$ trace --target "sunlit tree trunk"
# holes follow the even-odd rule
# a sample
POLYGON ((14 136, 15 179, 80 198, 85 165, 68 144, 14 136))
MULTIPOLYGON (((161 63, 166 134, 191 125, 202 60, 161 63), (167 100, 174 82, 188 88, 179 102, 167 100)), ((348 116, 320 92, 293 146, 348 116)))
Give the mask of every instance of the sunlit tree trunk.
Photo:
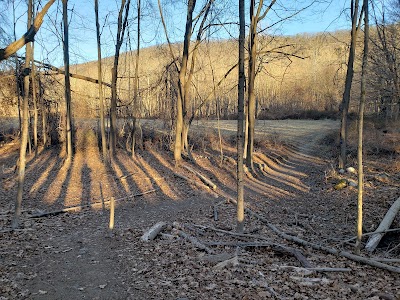
POLYGON ((33 115, 33 142, 34 146, 35 154, 36 156, 38 152, 38 115, 37 96, 36 73, 34 61, 34 42, 32 42, 32 53, 31 74, 32 90, 32 94, 33 110, 34 108, 33 115))
MULTIPOLYGON (((13 229, 18 228, 21 214, 22 201, 23 195, 23 190, 25 177, 26 159, 26 154, 28 138, 29 106, 29 99, 30 81, 29 77, 30 71, 30 66, 32 58, 32 48, 30 43, 26 44, 25 64, 25 68, 23 72, 24 78, 24 92, 23 96, 22 119, 21 138, 20 143, 19 158, 18 175, 18 179, 17 196, 15 202, 15 210, 13 219, 11 225, 13 229)), ((28 0, 28 18, 27 27, 30 28, 32 21, 33 5, 32 0, 28 0)))
POLYGON ((271 8, 276 2, 276 0, 271 0, 269 4, 263 12, 262 12, 264 1, 260 0, 257 5, 255 0, 250 0, 250 20, 251 20, 249 36, 249 55, 248 78, 248 95, 247 118, 246 130, 247 134, 246 149, 246 166, 253 172, 253 163, 254 141, 256 115, 255 79, 256 77, 257 42, 257 35, 258 37, 257 27, 260 21, 266 17, 271 8))
POLYGON ((175 137, 174 156, 175 162, 178 166, 181 159, 181 155, 184 145, 185 138, 187 131, 185 135, 184 128, 184 107, 186 99, 185 98, 186 77, 189 54, 190 41, 192 33, 193 13, 196 4, 196 0, 189 0, 188 3, 187 17, 185 30, 183 50, 182 60, 179 72, 178 86, 177 111, 176 122, 175 137))
POLYGON ((245 0, 239 0, 239 21, 240 25, 239 42, 239 55, 238 64, 239 68, 238 77, 238 117, 237 140, 237 229, 236 227, 237 232, 244 232, 244 198, 243 167, 244 136, 244 89, 245 81, 244 58, 245 29, 245 0))
POLYGON ((363 0, 364 16, 364 21, 365 25, 364 32, 364 51, 362 64, 361 85, 361 92, 359 108, 358 123, 358 152, 357 156, 358 166, 358 197, 357 205, 358 209, 357 218, 357 238, 355 247, 357 252, 360 252, 362 234, 363 216, 363 150, 363 125, 364 111, 366 96, 366 85, 368 61, 369 47, 369 5, 368 0, 363 0))
POLYGON ((65 92, 66 114, 66 144, 67 160, 70 162, 73 156, 72 131, 73 131, 72 124, 71 101, 70 77, 69 58, 69 51, 68 20, 68 12, 67 8, 68 4, 68 0, 63 0, 63 21, 64 37, 63 41, 64 55, 64 67, 65 71, 64 75, 65 83, 65 92))
POLYGON ((104 104, 102 76, 102 63, 101 44, 100 29, 98 11, 98 0, 95 0, 95 8, 96 30, 97 42, 98 60, 97 64, 98 72, 98 87, 99 91, 100 113, 100 122, 101 140, 102 148, 103 160, 107 162, 108 160, 107 143, 105 125, 105 117, 104 104))
POLYGON ((135 65, 134 88, 133 114, 133 122, 132 143, 132 158, 134 158, 135 154, 136 128, 136 124, 139 110, 138 105, 139 77, 139 69, 140 47, 140 32, 141 10, 141 0, 137 0, 137 12, 138 16, 137 25, 137 44, 135 65))
POLYGON ((351 92, 352 83, 354 72, 354 64, 356 48, 358 30, 359 26, 358 22, 359 14, 358 15, 359 7, 359 0, 351 0, 351 13, 352 23, 351 36, 347 69, 344 92, 340 109, 341 115, 340 138, 340 147, 339 164, 339 168, 345 168, 347 161, 347 150, 348 120, 348 115, 351 92))
POLYGON ((118 19, 118 23, 116 43, 115 50, 114 61, 112 70, 111 89, 111 96, 110 119, 110 143, 109 150, 110 158, 113 160, 116 152, 117 135, 116 131, 117 125, 116 106, 117 108, 117 85, 118 65, 119 61, 120 51, 123 41, 126 27, 127 26, 129 9, 130 5, 130 0, 122 0, 119 12, 118 19), (125 10, 125 15, 123 14, 125 10))
MULTIPOLYGON (((248 77, 248 108, 247 113, 248 117, 247 136, 247 143, 246 164, 249 170, 253 171, 253 158, 252 160, 253 153, 254 141, 255 119, 255 89, 254 91, 255 83, 255 78, 256 58, 257 54, 256 50, 257 38, 257 22, 258 15, 255 15, 254 8, 255 10, 255 0, 250 0, 250 16, 251 22, 249 36, 249 54, 248 77)), ((258 5, 262 5, 262 1, 261 3, 258 5)))

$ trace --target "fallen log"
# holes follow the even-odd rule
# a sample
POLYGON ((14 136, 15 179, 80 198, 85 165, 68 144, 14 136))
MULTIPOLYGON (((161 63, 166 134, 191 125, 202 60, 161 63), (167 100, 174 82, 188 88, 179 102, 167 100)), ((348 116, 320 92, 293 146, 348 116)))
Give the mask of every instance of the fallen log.
POLYGON ((193 169, 185 165, 183 167, 194 174, 198 176, 201 180, 201 181, 211 188, 211 189, 216 190, 217 187, 211 180, 204 176, 200 173, 193 169))
MULTIPOLYGON (((29 218, 40 218, 49 216, 53 216, 69 212, 73 212, 80 211, 85 208, 92 208, 101 207, 105 204, 107 203, 107 204, 111 203, 111 200, 107 200, 109 201, 104 201, 92 203, 84 205, 80 205, 71 207, 64 208, 64 209, 46 212, 41 213, 30 216, 29 218)), ((115 202, 127 199, 133 197, 142 196, 146 194, 152 193, 156 191, 156 189, 154 189, 145 192, 131 195, 127 197, 125 197, 119 198, 114 200, 115 202)))
POLYGON ((202 243, 197 239, 181 230, 182 228, 182 227, 179 223, 175 222, 173 223, 174 231, 175 233, 181 237, 189 241, 197 248, 206 252, 213 255, 214 251, 202 243))
POLYGON ((291 269, 299 272, 303 272, 307 274, 305 275, 308 275, 314 272, 322 272, 320 273, 329 272, 350 272, 353 270, 349 268, 338 268, 322 267, 318 267, 312 268, 314 267, 305 268, 301 268, 293 266, 279 266, 280 269, 291 269))
POLYGON ((167 224, 166 222, 162 222, 162 221, 157 223, 153 226, 147 231, 142 235, 141 240, 146 242, 149 241, 154 240, 157 235, 165 228, 166 228, 167 224))
MULTIPOLYGON (((323 251, 333 255, 341 256, 354 261, 375 267, 392 272, 396 273, 400 273, 400 268, 385 264, 362 256, 356 255, 346 251, 343 251, 306 241, 295 236, 290 235, 280 230, 276 227, 270 223, 269 223, 267 219, 247 208, 245 208, 245 211, 250 214, 257 218, 265 224, 269 228, 279 236, 289 241, 291 241, 306 247, 310 247, 316 250, 323 251)), ((237 201, 231 198, 230 202, 237 205, 237 201)))
POLYGON ((399 211, 400 209, 400 197, 399 197, 388 210, 385 216, 376 230, 373 235, 371 235, 365 247, 365 248, 368 252, 372 252, 375 250, 385 233, 382 231, 385 231, 389 229, 395 217, 399 211))
POLYGON ((210 188, 206 186, 197 182, 196 181, 189 178, 178 173, 173 172, 175 176, 184 180, 190 183, 195 185, 200 188, 205 188, 209 189, 210 188))

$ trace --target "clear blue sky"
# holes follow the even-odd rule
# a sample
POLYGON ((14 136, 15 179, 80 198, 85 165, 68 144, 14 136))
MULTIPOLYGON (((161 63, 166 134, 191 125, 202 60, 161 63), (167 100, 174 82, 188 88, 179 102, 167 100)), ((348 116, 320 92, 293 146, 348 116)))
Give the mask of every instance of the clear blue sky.
MULTIPOLYGON (((334 0, 332 1, 321 1, 296 16, 273 28, 270 32, 283 35, 292 35, 304 33, 313 33, 345 29, 349 27, 348 14, 344 9, 347 1, 343 0, 334 0)), ((71 63, 79 63, 97 59, 94 13, 94 0, 69 0, 70 18, 70 31, 71 63)), ((35 52, 38 59, 46 59, 51 63, 58 66, 62 65, 62 46, 57 35, 60 36, 61 12, 60 3, 55 2, 45 19, 44 23, 37 36, 37 42, 35 52)), ((114 48, 115 25, 120 1, 114 0, 100 0, 100 14, 101 24, 105 23, 106 17, 108 24, 103 27, 102 42, 103 56, 113 56, 114 48)), ((145 47, 166 42, 160 22, 157 5, 157 0, 148 0, 150 6, 145 7, 142 26, 142 46, 145 47)), ((170 31, 171 40, 178 42, 182 40, 186 15, 184 0, 176 0, 174 4, 164 5, 164 11, 170 31)), ((265 26, 274 23, 277 18, 288 16, 288 12, 283 10, 283 6, 290 5, 294 8, 304 7, 311 1, 303 0, 277 0, 276 12, 270 12, 261 25, 265 26)), ((21 36, 24 32, 26 27, 26 15, 22 15, 26 10, 26 4, 24 0, 18 5, 17 17, 21 16, 17 24, 17 35, 21 36)), ((135 24, 136 20, 132 20, 131 25, 132 50, 135 48, 135 24)), ((230 34, 221 30, 218 38, 228 38, 230 34)), ((132 0, 131 11, 135 17, 136 0, 132 0)), ((238 2, 232 0, 230 8, 234 11, 238 2)), ((162 3, 167 2, 172 0, 162 0, 162 3)), ((12 12, 8 15, 12 19, 12 12)))

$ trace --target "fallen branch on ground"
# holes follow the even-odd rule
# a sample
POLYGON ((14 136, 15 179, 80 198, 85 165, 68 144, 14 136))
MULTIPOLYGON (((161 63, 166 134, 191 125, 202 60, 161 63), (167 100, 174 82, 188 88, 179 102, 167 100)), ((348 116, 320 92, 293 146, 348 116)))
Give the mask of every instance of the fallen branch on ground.
MULTIPOLYGON (((353 254, 349 252, 343 251, 312 243, 299 238, 295 236, 290 235, 280 230, 270 223, 269 223, 267 219, 247 208, 245 208, 245 211, 250 214, 257 218, 264 223, 274 232, 280 237, 290 241, 294 242, 303 246, 310 247, 316 250, 323 251, 335 255, 341 256, 354 261, 365 264, 382 269, 396 273, 400 273, 400 268, 385 264, 368 258, 353 254)), ((237 205, 236 200, 230 198, 230 202, 237 205)))
POLYGON ((368 252, 372 252, 375 250, 385 233, 383 232, 389 229, 395 217, 399 211, 400 209, 400 196, 392 205, 387 212, 385 216, 378 227, 373 235, 371 235, 365 247, 365 248, 368 252))
POLYGON ((306 276, 307 275, 310 274, 314 272, 350 272, 353 270, 349 268, 340 268, 320 267, 315 267, 317 268, 309 267, 310 268, 304 267, 303 268, 292 266, 279 266, 280 269, 291 269, 300 272, 304 272, 306 276))
POLYGON ((173 225, 175 233, 185 239, 191 242, 197 248, 203 250, 208 253, 213 255, 214 251, 199 241, 199 240, 192 236, 182 231, 182 227, 179 223, 175 222, 174 221, 173 225))
POLYGON ((166 228, 167 224, 166 222, 162 222, 162 221, 157 223, 153 226, 147 231, 142 235, 141 240, 146 242, 149 241, 154 240, 157 235, 165 228, 166 228))
POLYGON ((194 174, 198 176, 203 182, 204 183, 210 187, 211 189, 216 190, 217 186, 209 179, 197 171, 185 165, 183 167, 194 174))

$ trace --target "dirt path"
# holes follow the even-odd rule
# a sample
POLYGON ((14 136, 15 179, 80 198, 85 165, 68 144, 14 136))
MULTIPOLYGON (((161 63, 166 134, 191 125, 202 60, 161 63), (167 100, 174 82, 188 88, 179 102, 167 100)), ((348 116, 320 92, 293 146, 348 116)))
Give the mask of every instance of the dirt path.
MULTIPOLYGON (((174 172, 198 180, 183 169, 174 169, 171 153, 158 149, 156 144, 145 143, 145 150, 133 162, 124 151, 119 152, 112 169, 105 169, 95 148, 89 147, 76 154, 74 163, 67 167, 60 165, 57 150, 52 149, 29 161, 26 192, 30 198, 24 202, 24 229, 13 233, 0 233, 0 299, 264 299, 369 299, 379 292, 394 296, 400 293, 398 276, 356 264, 344 259, 300 248, 314 266, 348 267, 354 271, 347 273, 321 274, 300 274, 287 266, 300 266, 295 258, 281 254, 269 248, 241 249, 242 262, 238 265, 219 269, 215 268, 219 260, 212 259, 189 243, 176 237, 160 239, 150 243, 140 242, 140 235, 159 220, 214 227, 226 230, 235 230, 235 206, 218 204, 218 220, 214 220, 214 204, 222 202, 222 198, 175 177, 174 172), (111 233, 108 229, 108 210, 87 209, 80 212, 38 219, 28 219, 29 215, 44 210, 53 210, 69 205, 99 201, 102 197, 107 200, 112 196, 120 198, 116 210, 116 227, 111 233), (132 194, 153 190, 157 191, 133 198, 132 194)), ((327 163, 322 154, 326 149, 319 141, 338 125, 334 121, 285 123, 258 124, 257 129, 264 134, 270 134, 274 128, 280 132, 279 139, 296 145, 286 146, 276 143, 256 151, 256 161, 265 164, 267 168, 255 178, 246 178, 246 201, 251 208, 264 215, 282 230, 315 242, 333 245, 338 241, 353 235, 353 204, 324 182, 327 163)), ((226 163, 219 167, 218 150, 195 154, 197 161, 196 169, 216 183, 220 192, 235 196, 235 165, 226 163)), ((11 215, 7 213, 8 203, 15 197, 11 167, 16 154, 11 151, 0 155, 3 180, 0 199, 3 209, 0 220, 3 229, 9 225, 11 215)), ((188 227, 187 232, 207 243, 225 242, 227 246, 213 246, 214 251, 223 257, 231 257, 238 250, 228 244, 255 240, 240 239, 188 227)), ((277 243, 286 243, 275 236, 256 220, 247 219, 245 232, 266 237, 277 243)), ((227 133, 234 128, 234 122, 225 122, 224 129, 227 133)), ((234 149, 227 145, 224 150, 226 155, 234 155, 234 149)), ((346 197, 354 197, 350 190, 346 197)))

